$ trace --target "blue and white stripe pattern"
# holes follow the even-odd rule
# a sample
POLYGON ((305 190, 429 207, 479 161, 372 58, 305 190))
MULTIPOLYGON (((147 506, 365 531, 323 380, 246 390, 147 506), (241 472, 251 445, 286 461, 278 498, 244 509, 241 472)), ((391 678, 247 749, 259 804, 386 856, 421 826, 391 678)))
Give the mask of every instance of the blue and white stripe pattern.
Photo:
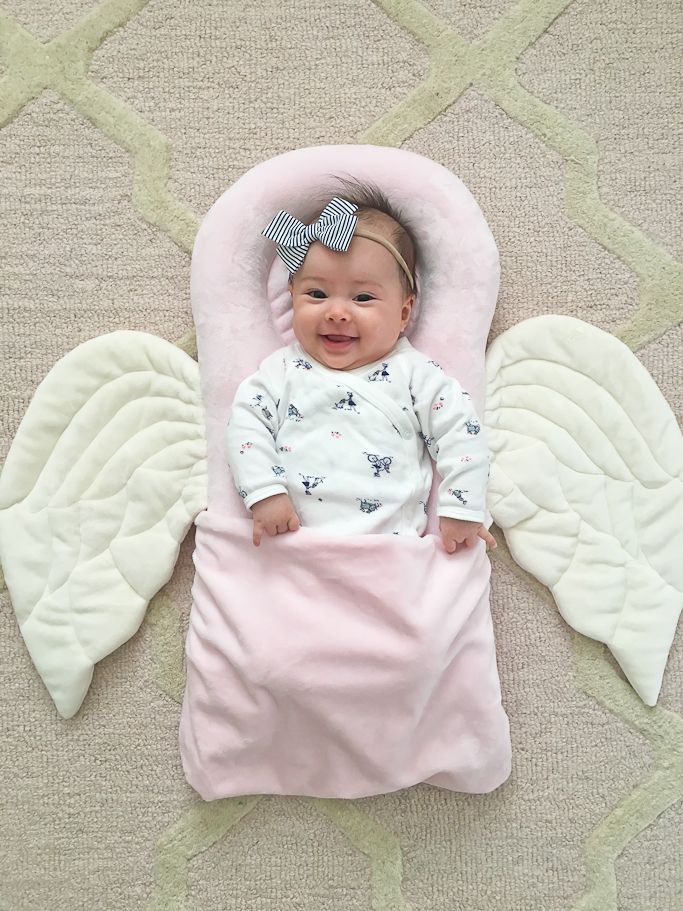
POLYGON ((357 219, 352 213, 357 210, 357 205, 336 196, 324 209, 316 222, 306 225, 282 209, 261 233, 275 242, 277 253, 291 272, 296 272, 303 263, 311 243, 317 240, 336 252, 345 252, 348 248, 357 224, 357 219))

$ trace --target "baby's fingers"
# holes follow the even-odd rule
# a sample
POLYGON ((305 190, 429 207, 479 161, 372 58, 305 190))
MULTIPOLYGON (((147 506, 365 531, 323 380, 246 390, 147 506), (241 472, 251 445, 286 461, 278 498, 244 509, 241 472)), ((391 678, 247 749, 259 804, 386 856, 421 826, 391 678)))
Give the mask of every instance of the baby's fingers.
POLYGON ((485 541, 487 545, 493 549, 497 548, 497 543, 495 539, 491 533, 482 525, 477 535, 485 541))
POLYGON ((457 548, 457 542, 451 538, 445 537, 447 536, 442 536, 442 541, 445 549, 447 553, 451 554, 455 552, 457 548))
POLYGON ((263 531, 263 526, 258 520, 254 520, 253 527, 253 544, 259 547, 263 531))
POLYGON ((298 529, 300 524, 298 516, 296 513, 288 518, 281 519, 273 526, 273 530, 268 529, 269 533, 273 535, 285 534, 289 531, 294 531, 298 529))

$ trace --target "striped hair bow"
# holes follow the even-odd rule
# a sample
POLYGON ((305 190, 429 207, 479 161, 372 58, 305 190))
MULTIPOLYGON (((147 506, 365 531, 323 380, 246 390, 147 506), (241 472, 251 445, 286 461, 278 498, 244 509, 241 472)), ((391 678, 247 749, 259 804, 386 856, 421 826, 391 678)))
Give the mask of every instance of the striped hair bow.
POLYGON ((311 243, 316 240, 337 252, 345 252, 348 248, 357 224, 357 218, 352 214, 358 208, 355 204, 335 196, 324 209, 316 222, 307 225, 282 209, 261 233, 276 243, 277 253, 291 272, 296 272, 303 263, 311 243))

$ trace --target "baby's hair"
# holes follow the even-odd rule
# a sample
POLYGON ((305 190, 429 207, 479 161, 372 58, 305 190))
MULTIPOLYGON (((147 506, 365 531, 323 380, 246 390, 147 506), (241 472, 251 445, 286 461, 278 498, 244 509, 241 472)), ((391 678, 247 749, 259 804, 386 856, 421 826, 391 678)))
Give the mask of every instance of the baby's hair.
MULTIPOLYGON (((391 234, 390 238, 405 261, 414 278, 416 258, 416 245, 402 212, 390 202, 385 193, 375 185, 368 182, 363 182, 349 176, 345 177, 334 175, 333 179, 340 183, 342 188, 336 188, 332 191, 357 206, 355 214, 361 222, 371 225, 377 220, 373 216, 378 212, 388 216, 394 223, 391 227, 391 234)), ((397 265, 403 289, 407 295, 412 291, 409 281, 403 270, 397 265)), ((330 201, 328 197, 323 205, 330 201)))

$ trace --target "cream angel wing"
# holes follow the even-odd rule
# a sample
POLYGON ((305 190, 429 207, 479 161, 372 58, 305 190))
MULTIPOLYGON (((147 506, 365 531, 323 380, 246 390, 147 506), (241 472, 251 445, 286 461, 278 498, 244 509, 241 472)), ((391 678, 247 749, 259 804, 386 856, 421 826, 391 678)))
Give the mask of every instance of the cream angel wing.
POLYGON ((85 342, 59 361, 37 389, 11 447, 0 478, 0 556, 11 600, 28 650, 62 717, 75 715, 90 685, 94 664, 132 636, 139 627, 150 599, 172 575, 180 545, 196 515, 206 506, 206 445, 197 364, 176 346, 146 333, 120 331, 85 342))
POLYGON ((488 505, 495 522, 502 528, 515 561, 549 587, 565 620, 578 631, 607 645, 645 704, 656 704, 667 659, 683 603, 683 561, 681 527, 683 523, 683 442, 674 415, 647 371, 623 343, 593 326, 569 317, 547 316, 527 320, 500 335, 487 351, 487 429, 492 458, 488 505))

